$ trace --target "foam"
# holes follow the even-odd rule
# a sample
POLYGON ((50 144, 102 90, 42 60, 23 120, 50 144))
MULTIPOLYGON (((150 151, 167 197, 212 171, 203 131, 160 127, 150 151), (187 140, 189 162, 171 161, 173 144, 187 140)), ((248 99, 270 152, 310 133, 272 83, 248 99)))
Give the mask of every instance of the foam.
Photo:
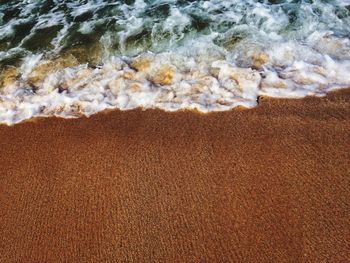
MULTIPOLYGON (((145 109, 158 108, 170 111, 185 109, 197 110, 203 112, 229 110, 238 106, 243 106, 249 108, 257 105, 258 96, 264 95, 278 97, 302 97, 310 95, 322 96, 331 90, 350 86, 350 61, 337 61, 328 56, 322 56, 316 53, 310 60, 319 64, 308 63, 304 60, 298 60, 290 61, 290 47, 286 42, 279 51, 278 60, 273 57, 274 51, 259 54, 268 61, 258 69, 240 67, 231 62, 226 58, 219 60, 209 55, 205 56, 201 50, 202 56, 194 57, 188 56, 188 49, 194 46, 180 48, 174 51, 156 54, 152 53, 145 53, 134 58, 122 57, 112 57, 98 68, 92 68, 85 64, 54 71, 32 81, 30 77, 39 65, 50 62, 43 60, 39 61, 41 57, 37 56, 22 65, 22 78, 3 88, 0 97, 0 122, 8 124, 16 123, 35 116, 58 116, 70 118, 84 115, 88 116, 105 109, 116 109, 127 110, 140 107, 145 109), (285 60, 285 67, 281 68, 280 62, 285 60)), ((303 56, 294 54, 293 59, 303 56)), ((219 58, 223 55, 218 50, 219 58)), ((255 59, 261 58, 257 54, 255 59)))
POLYGON ((15 19, 4 20, 5 15, 0 16, 0 41, 8 43, 0 52, 0 63, 5 63, 0 80, 0 123, 11 125, 36 116, 56 116, 72 118, 84 115, 88 116, 106 109, 128 110, 140 107, 146 109, 157 108, 169 111, 188 109, 205 112, 230 110, 238 106, 250 108, 257 105, 259 96, 298 98, 309 96, 323 96, 331 90, 350 87, 350 20, 347 1, 335 1, 331 2, 316 0, 311 3, 300 1, 285 1, 274 5, 267 1, 244 0, 172 1, 165 0, 149 1, 141 0, 111 3, 105 0, 87 1, 82 4, 76 0, 65 1, 54 1, 54 5, 43 12, 46 1, 15 1, 11 6, 7 4, 0 8, 0 13, 8 8, 16 8, 21 10, 15 19), (98 50, 99 57, 93 66, 90 61, 64 55, 71 48, 75 48, 74 35, 78 33, 93 41, 98 50), (38 31, 58 26, 57 31, 44 49, 26 44, 38 36, 38 31), (18 42, 13 42, 19 26, 28 23, 32 28, 18 42), (8 65, 4 62, 17 58, 16 65, 8 65))

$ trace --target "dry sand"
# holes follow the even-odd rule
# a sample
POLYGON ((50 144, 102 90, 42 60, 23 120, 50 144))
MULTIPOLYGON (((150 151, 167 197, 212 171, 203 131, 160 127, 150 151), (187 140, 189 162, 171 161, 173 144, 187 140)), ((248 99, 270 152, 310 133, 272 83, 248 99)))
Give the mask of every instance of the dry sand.
POLYGON ((323 98, 309 98, 301 100, 284 100, 262 99, 259 107, 251 110, 235 111, 202 115, 188 112, 168 113, 154 110, 104 113, 87 118, 69 120, 50 118, 16 125, 12 127, 0 126, 0 262, 229 262, 350 262, 350 91, 346 90, 323 98))

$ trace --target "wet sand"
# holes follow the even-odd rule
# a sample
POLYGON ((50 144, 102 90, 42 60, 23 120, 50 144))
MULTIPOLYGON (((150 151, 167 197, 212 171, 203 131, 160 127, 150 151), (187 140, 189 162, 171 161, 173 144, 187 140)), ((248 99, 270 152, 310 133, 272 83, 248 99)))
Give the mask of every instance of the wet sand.
POLYGON ((350 89, 321 98, 308 98, 301 100, 289 100, 261 99, 260 106, 254 109, 202 115, 188 112, 168 113, 155 110, 104 113, 87 118, 69 120, 49 118, 8 127, 0 125, 0 262, 216 262, 350 262, 350 89))

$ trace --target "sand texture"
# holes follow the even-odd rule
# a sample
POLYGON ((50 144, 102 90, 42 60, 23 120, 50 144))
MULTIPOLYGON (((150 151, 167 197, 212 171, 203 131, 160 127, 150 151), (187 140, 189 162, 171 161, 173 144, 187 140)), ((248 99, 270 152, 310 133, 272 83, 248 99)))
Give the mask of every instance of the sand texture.
POLYGON ((301 100, 281 100, 262 98, 259 107, 249 110, 240 110, 204 115, 188 112, 168 113, 156 110, 101 113, 90 118, 68 119, 50 118, 19 124, 12 127, 0 126, 0 263, 26 262, 259 262, 350 262, 350 89, 321 98, 308 98, 301 100))

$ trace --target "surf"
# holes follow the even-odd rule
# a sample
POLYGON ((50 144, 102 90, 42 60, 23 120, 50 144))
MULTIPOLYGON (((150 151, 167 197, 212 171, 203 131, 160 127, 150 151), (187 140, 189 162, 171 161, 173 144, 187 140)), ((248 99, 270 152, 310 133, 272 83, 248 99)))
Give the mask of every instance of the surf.
POLYGON ((9 125, 37 116, 58 116, 68 118, 87 116, 108 109, 158 108, 169 111, 188 109, 203 112, 230 110, 238 106, 250 108, 257 106, 259 96, 298 98, 309 96, 323 96, 332 90, 350 87, 350 4, 345 1, 282 1, 232 0, 186 1, 182 0, 124 1, 91 0, 87 1, 67 1, 44 0, 40 1, 12 1, 0 4, 0 122, 9 125))

